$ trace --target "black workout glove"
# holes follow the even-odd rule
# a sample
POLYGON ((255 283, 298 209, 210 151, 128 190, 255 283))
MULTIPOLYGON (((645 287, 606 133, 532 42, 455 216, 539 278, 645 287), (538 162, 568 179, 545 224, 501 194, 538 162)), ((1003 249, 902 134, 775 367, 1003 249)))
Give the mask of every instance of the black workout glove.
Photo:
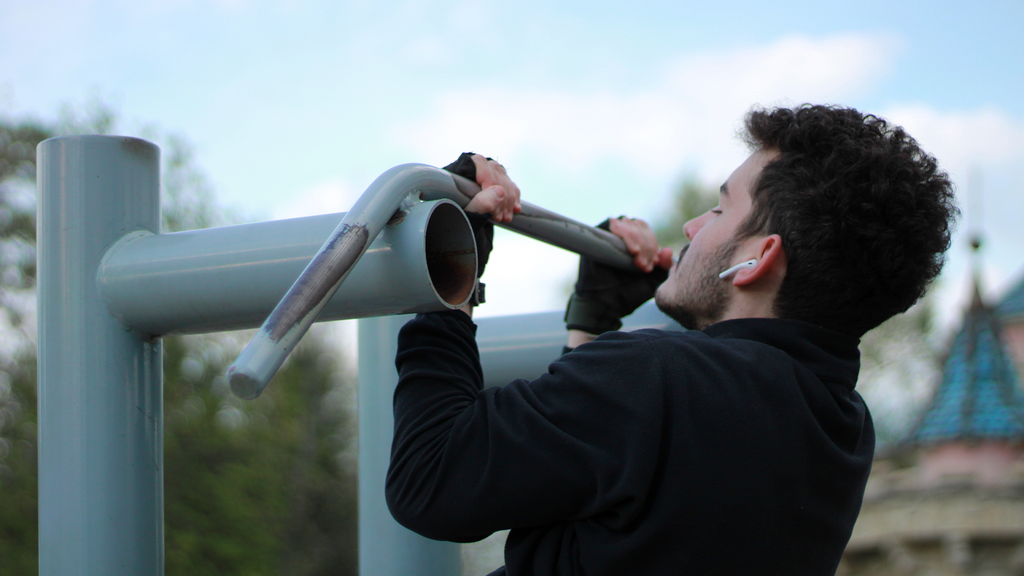
MULTIPOLYGON (((473 231, 477 248, 478 266, 477 273, 478 281, 473 295, 470 300, 470 304, 475 305, 485 303, 484 292, 485 285, 478 280, 483 274, 493 246, 494 225, 489 214, 484 214, 465 212, 473 231)), ((476 182, 476 166, 472 159, 474 152, 463 152, 457 160, 446 166, 442 169, 476 182)))
MULTIPOLYGON (((598 263, 581 255, 575 291, 568 302, 565 317, 567 329, 576 329, 595 334, 617 330, 622 326, 621 319, 630 314, 653 296, 658 286, 668 278, 668 271, 656 265, 653 271, 645 273, 638 269, 634 272, 622 270, 598 263)), ((607 231, 610 227, 608 219, 596 226, 607 231)))

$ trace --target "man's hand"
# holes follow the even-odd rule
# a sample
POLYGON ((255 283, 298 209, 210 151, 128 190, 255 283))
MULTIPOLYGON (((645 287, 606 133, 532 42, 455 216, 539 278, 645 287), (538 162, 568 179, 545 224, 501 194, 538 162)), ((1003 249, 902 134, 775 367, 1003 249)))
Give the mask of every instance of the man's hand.
POLYGON ((581 257, 578 278, 567 308, 565 319, 569 333, 569 348, 593 339, 596 335, 606 331, 617 330, 621 327, 621 318, 628 315, 653 296, 656 289, 667 277, 667 271, 672 265, 672 254, 669 248, 659 249, 654 233, 644 221, 621 217, 603 223, 597 227, 607 229, 623 239, 629 251, 634 257, 637 272, 624 271, 600 264, 586 257, 581 257))
MULTIPOLYGON (((512 182, 504 168, 498 162, 473 153, 463 153, 456 161, 444 167, 445 170, 476 181, 482 188, 464 209, 473 231, 477 246, 478 266, 478 278, 483 275, 493 243, 493 222, 510 222, 515 214, 521 211, 519 187, 512 182)), ((478 281, 470 302, 461 309, 472 318, 472 306, 483 302, 483 284, 478 281)))
POLYGON ((472 159, 476 169, 475 179, 482 189, 465 208, 466 212, 490 214, 494 223, 510 222, 515 214, 521 212, 520 191, 518 187, 508 176, 504 167, 496 161, 490 160, 478 154, 473 154, 472 159))
POLYGON ((658 242, 653 231, 645 221, 637 219, 628 218, 623 216, 609 221, 609 231, 623 239, 629 252, 634 256, 634 263, 637 268, 645 272, 652 272, 656 266, 668 270, 672 265, 672 252, 670 248, 658 249, 658 242))

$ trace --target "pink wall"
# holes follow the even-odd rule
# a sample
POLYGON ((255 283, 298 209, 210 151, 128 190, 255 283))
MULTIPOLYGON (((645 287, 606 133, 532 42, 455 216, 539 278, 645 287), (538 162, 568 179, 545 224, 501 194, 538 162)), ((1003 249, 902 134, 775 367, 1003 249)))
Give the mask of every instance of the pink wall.
POLYGON ((1024 321, 1012 324, 1008 324, 1003 327, 1003 338, 1016 366, 1018 374, 1018 383, 1024 386, 1024 321))
POLYGON ((993 441, 979 442, 969 442, 961 441, 928 448, 922 452, 920 460, 921 479, 927 485, 933 485, 960 478, 969 479, 979 485, 998 485, 1017 481, 1015 467, 1024 455, 1024 444, 993 441))

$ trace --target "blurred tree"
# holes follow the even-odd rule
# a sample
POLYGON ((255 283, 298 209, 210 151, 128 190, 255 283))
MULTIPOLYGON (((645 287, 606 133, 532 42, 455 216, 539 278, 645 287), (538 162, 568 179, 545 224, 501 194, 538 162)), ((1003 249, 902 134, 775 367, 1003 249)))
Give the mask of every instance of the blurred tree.
MULTIPOLYGON (((165 545, 167 574, 355 574, 357 570, 355 380, 313 330, 258 401, 243 402, 231 395, 221 375, 244 341, 237 333, 165 338, 165 545)), ((35 366, 35 152, 38 142, 52 135, 72 133, 110 133, 117 125, 116 115, 102 103, 92 103, 82 112, 66 106, 55 125, 0 119, 0 576, 37 573, 36 371, 35 366)), ((211 189, 186 138, 149 127, 138 131, 162 147, 163 231, 199 228, 223 223, 224 218, 213 202, 211 189)))
POLYGON ((935 313, 932 293, 928 292, 919 302, 904 313, 896 315, 866 334, 861 340, 861 370, 857 388, 871 409, 879 447, 892 444, 901 439, 916 420, 917 415, 941 377, 941 363, 942 345, 937 340, 934 330, 935 313))
POLYGON ((32 181, 35 175, 35 147, 52 133, 36 121, 0 122, 0 575, 37 573, 37 525, 36 435, 35 295, 35 208, 32 181))
POLYGON ((672 206, 664 222, 656 223, 654 229, 660 245, 673 247, 675 253, 689 242, 682 229, 686 222, 703 214, 718 204, 719 188, 701 183, 695 176, 690 176, 685 179, 674 197, 672 206))
POLYGON ((336 355, 327 353, 319 339, 306 337, 264 394, 257 401, 243 401, 232 395, 222 375, 239 350, 242 340, 213 336, 165 339, 165 463, 166 565, 168 574, 210 575, 231 574, 355 574, 357 558, 356 490, 352 380, 339 370, 336 355))

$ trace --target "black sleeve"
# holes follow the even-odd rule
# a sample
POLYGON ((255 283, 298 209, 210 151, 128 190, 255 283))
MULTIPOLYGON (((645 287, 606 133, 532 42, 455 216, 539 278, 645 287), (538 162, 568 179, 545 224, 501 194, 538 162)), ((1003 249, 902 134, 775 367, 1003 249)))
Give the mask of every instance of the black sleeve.
POLYGON ((644 495, 656 468, 662 424, 662 367, 644 338, 616 332, 579 347, 550 365, 548 372, 532 382, 517 380, 505 386, 482 390, 482 371, 474 338, 476 325, 462 312, 421 314, 401 330, 398 347, 399 382, 394 396, 395 432, 386 489, 389 508, 399 523, 429 538, 473 542, 497 530, 597 517, 611 526, 627 525, 643 505, 644 495))

